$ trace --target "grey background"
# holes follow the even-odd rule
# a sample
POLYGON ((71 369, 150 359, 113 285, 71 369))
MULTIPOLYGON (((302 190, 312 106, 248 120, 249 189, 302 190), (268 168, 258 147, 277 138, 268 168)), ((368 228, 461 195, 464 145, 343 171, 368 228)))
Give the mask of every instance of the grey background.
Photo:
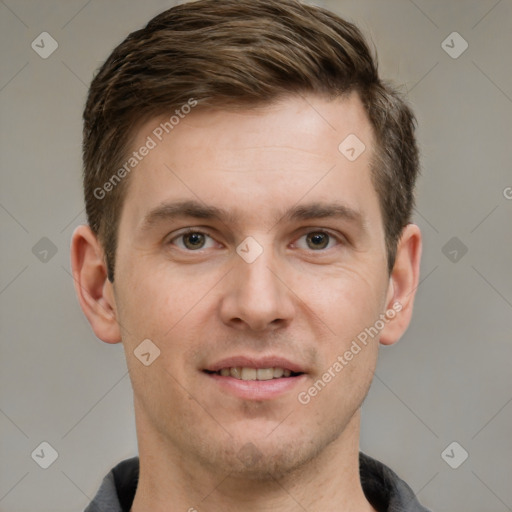
MULTIPOLYGON (((415 219, 424 234, 424 250, 414 316, 408 332, 396 346, 382 348, 376 376, 363 410, 361 449, 389 465, 405 479, 425 505, 437 511, 492 512, 512 510, 512 270, 512 176, 510 158, 512 106, 512 4, 510 0, 434 1, 421 0, 361 1, 316 1, 358 24, 378 48, 381 74, 402 84, 418 116, 423 173, 419 183, 415 219), (457 441, 470 455, 461 466, 453 470, 440 455, 452 441, 457 441), (454 60, 440 45, 455 30, 469 43, 468 49, 454 60), (442 249, 453 236, 455 245, 442 249)), ((0 205, 2 240, 0 289, 2 336, 0 367, 0 512, 81 511, 96 491, 104 474, 117 462, 137 453, 130 384, 121 345, 106 345, 95 338, 77 303, 70 274, 69 247, 73 227, 85 221, 81 188, 81 115, 88 85, 96 68, 125 36, 171 5, 171 1, 4 0, 0 3, 2 72, 0 82, 2 187, 0 205), (51 56, 43 60, 30 46, 42 31, 48 31, 60 46, 51 56), (59 452, 57 460, 45 471, 30 456, 43 440, 59 452)), ((461 454, 459 447, 449 454, 455 462, 461 454)))

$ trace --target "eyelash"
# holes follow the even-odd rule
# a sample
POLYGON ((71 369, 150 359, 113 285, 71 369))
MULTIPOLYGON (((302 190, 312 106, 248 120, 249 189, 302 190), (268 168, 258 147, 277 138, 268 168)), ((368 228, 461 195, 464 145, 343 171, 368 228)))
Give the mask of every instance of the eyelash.
MULTIPOLYGON (((312 230, 305 233, 300 236, 299 239, 312 234, 323 234, 329 237, 329 244, 332 239, 336 241, 340 245, 344 245, 347 243, 339 237, 330 232, 323 229, 318 229, 316 230, 312 230)), ((210 238, 210 239, 214 240, 214 238, 206 232, 199 229, 188 228, 187 230, 177 235, 170 239, 167 243, 172 246, 175 240, 179 239, 191 234, 200 234, 210 238)), ((206 249, 200 248, 202 249, 192 250, 185 248, 180 248, 181 250, 192 253, 197 252, 199 253, 206 249)), ((309 249, 313 252, 324 252, 329 249, 317 249, 319 250, 309 249)))

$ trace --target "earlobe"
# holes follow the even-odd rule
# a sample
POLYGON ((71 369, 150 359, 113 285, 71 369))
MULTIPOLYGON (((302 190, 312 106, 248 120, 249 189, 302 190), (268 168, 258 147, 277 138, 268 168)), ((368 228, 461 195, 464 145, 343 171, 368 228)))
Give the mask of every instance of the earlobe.
POLYGON ((72 236, 71 249, 71 263, 75 289, 80 305, 92 328, 97 337, 108 343, 117 343, 121 341, 120 331, 118 323, 112 284, 107 278, 107 271, 102 248, 96 236, 88 226, 82 225, 76 228, 72 236))
POLYGON ((397 249, 395 263, 391 274, 386 303, 388 321, 381 332, 380 343, 384 345, 390 345, 397 342, 406 331, 411 320, 415 295, 419 280, 419 273, 422 245, 421 232, 418 226, 411 223, 404 227, 397 249))

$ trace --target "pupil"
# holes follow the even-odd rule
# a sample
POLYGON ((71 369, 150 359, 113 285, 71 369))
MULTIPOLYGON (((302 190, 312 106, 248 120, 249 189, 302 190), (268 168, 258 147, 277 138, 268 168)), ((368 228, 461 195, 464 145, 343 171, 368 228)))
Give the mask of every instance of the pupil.
POLYGON ((198 233, 191 233, 193 234, 188 234, 185 238, 185 239, 188 243, 185 244, 188 245, 192 246, 192 248, 196 248, 201 245, 204 241, 204 237, 202 234, 198 233))
POLYGON ((323 248, 327 245, 328 241, 327 235, 323 233, 315 233, 317 234, 310 235, 310 240, 314 245, 317 248, 323 248))

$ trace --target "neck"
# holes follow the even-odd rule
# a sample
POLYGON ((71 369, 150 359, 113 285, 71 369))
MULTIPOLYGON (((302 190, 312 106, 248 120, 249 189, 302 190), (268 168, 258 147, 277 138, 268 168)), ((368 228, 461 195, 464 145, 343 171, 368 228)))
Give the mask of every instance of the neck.
POLYGON ((280 478, 276 478, 269 474, 265 479, 246 478, 242 476, 210 470, 203 464, 199 463, 163 441, 161 436, 155 435, 150 426, 137 417, 140 470, 138 485, 131 512, 143 512, 149 510, 156 512, 173 512, 177 511, 202 512, 222 510, 228 512, 243 510, 247 512, 288 512, 306 509, 310 512, 329 510, 342 510, 346 512, 375 512, 364 496, 359 477, 359 437, 360 413, 358 410, 341 434, 311 461, 280 478))

